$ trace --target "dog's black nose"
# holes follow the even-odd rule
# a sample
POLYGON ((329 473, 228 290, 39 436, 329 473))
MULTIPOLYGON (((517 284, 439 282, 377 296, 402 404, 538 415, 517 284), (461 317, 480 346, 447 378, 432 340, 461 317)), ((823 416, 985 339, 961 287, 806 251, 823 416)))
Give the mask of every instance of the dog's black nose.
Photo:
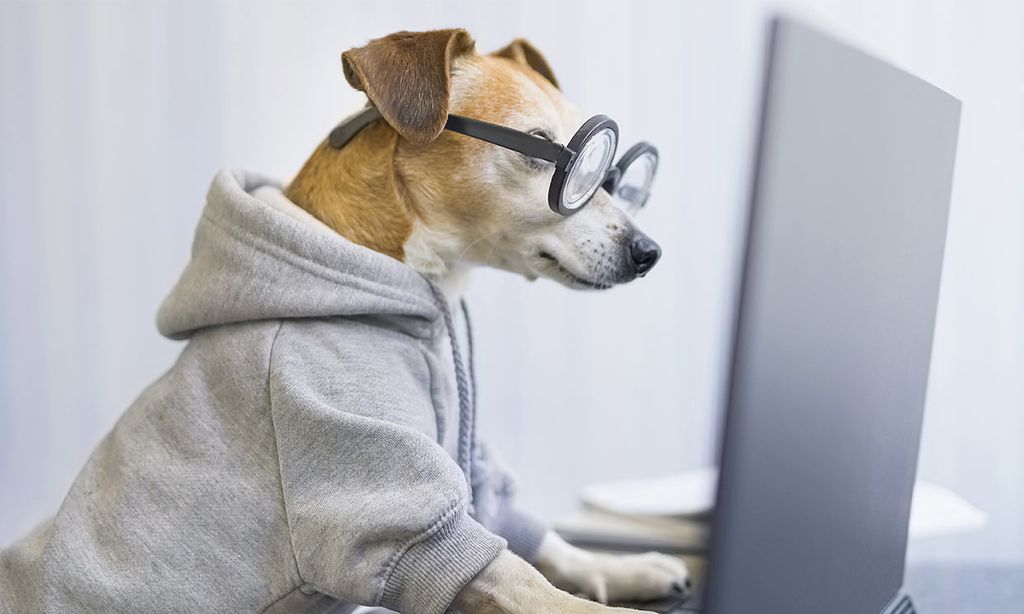
POLYGON ((637 232, 629 245, 629 253, 637 275, 642 276, 652 269, 659 259, 661 254, 661 249, 659 245, 649 237, 641 232, 637 232))

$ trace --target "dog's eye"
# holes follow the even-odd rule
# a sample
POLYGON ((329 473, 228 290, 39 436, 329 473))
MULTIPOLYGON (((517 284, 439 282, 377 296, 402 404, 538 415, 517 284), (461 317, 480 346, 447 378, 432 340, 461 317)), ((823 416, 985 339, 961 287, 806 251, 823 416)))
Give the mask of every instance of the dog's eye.
MULTIPOLYGON (((520 157, 534 170, 541 171, 549 168, 553 165, 547 161, 523 155, 520 157)), ((538 128, 528 131, 529 134, 554 142, 554 138, 551 133, 543 129, 538 128)))

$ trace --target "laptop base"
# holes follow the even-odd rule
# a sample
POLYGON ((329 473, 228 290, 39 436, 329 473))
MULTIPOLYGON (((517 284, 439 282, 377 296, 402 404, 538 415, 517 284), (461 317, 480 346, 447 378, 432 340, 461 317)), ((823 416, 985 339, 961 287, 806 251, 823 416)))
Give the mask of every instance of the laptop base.
MULTIPOLYGON (((686 614, 699 613, 703 611, 700 601, 699 595, 684 595, 676 594, 655 602, 612 604, 621 607, 627 607, 660 614, 686 614)), ((918 614, 909 596, 901 595, 884 609, 880 614, 918 614)))

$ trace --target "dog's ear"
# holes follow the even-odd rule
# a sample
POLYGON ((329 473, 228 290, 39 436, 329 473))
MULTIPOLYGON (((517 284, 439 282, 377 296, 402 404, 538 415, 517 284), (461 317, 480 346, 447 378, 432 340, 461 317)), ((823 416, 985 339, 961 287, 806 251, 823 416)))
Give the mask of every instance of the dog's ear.
POLYGON ((460 28, 422 32, 399 32, 371 41, 364 46, 351 49, 341 54, 345 78, 355 89, 364 91, 388 123, 403 137, 416 144, 427 143, 436 138, 443 129, 448 116, 452 61, 459 56, 473 52, 475 43, 468 33, 460 28))
POLYGON ((493 53, 493 55, 506 58, 527 66, 537 72, 558 89, 559 85, 550 66, 542 54, 530 43, 524 39, 519 38, 513 41, 505 47, 493 53))

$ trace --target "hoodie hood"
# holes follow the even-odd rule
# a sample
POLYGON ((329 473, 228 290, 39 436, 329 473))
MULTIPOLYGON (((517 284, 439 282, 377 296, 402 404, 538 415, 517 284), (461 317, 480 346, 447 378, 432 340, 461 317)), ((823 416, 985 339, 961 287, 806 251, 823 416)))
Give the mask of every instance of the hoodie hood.
POLYGON ((431 283, 409 266, 393 258, 348 241, 280 195, 280 184, 257 174, 240 171, 220 171, 208 191, 207 202, 196 231, 189 262, 174 288, 159 308, 156 323, 161 334, 172 339, 186 339, 199 329, 258 320, 350 316, 386 316, 394 325, 416 336, 428 336, 441 315, 431 283), (274 205, 254 195, 260 189, 277 191, 274 205))

